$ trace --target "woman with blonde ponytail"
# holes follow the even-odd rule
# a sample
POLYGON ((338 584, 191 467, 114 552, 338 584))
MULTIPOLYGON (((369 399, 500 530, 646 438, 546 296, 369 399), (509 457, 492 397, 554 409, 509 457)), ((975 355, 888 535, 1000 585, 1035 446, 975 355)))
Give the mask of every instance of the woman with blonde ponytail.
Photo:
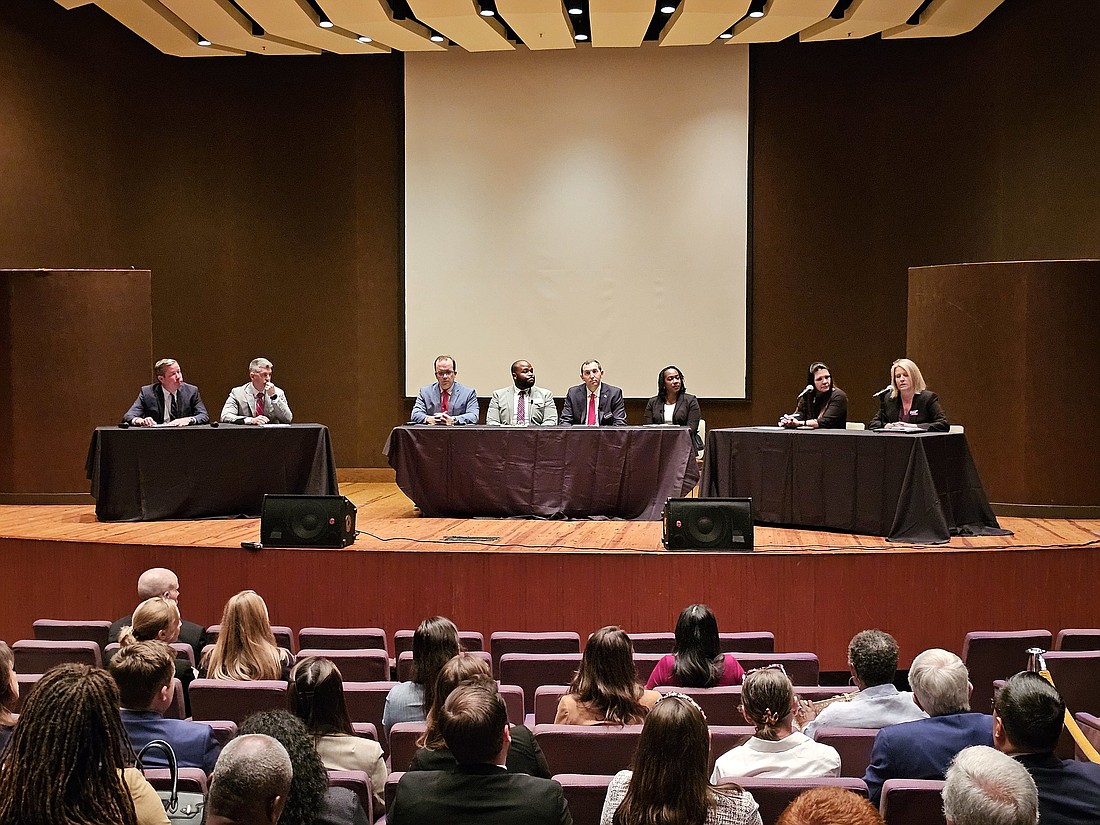
MULTIPOLYGON (((120 649, 145 641, 160 641, 170 645, 178 641, 181 625, 181 617, 177 602, 162 596, 157 596, 145 600, 135 609, 131 619, 131 624, 122 628, 119 633, 119 641, 120 649)), ((195 675, 195 671, 186 659, 175 658, 175 678, 179 679, 183 688, 186 716, 190 716, 190 706, 188 688, 195 675)))

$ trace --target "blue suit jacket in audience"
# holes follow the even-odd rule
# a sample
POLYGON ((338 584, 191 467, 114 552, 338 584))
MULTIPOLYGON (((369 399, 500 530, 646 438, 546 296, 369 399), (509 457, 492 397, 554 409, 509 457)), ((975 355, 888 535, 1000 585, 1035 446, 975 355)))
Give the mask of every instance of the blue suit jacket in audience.
MULTIPOLYGON (((147 743, 156 739, 165 740, 171 745, 175 753, 178 767, 200 768, 208 774, 212 772, 221 749, 209 725, 197 722, 164 718, 154 711, 137 711, 122 709, 121 714, 123 724, 129 736, 135 754, 147 743)), ((168 767, 162 751, 150 751, 144 761, 146 767, 168 767)))
POLYGON ((1043 825, 1077 825, 1100 822, 1100 764, 1070 760, 1061 760, 1052 753, 1016 754, 1016 759, 1027 768, 1035 782, 1038 790, 1040 821, 1043 825))
POLYGON ((883 783, 890 778, 943 780, 948 766, 958 752, 971 745, 984 745, 992 747, 992 716, 978 713, 959 713, 902 723, 882 728, 875 738, 870 764, 864 777, 872 802, 878 806, 883 783))

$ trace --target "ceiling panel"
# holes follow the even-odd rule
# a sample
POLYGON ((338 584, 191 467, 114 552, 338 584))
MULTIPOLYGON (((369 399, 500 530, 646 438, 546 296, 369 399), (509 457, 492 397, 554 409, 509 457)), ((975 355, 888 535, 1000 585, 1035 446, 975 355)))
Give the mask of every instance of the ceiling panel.
POLYGON ((424 26, 414 20, 396 20, 386 0, 317 0, 318 4, 336 26, 360 35, 364 35, 395 50, 406 51, 445 51, 445 45, 429 40, 431 32, 424 26))
POLYGON ((990 15, 1005 0, 935 0, 922 12, 918 25, 904 25, 885 30, 881 36, 887 39, 955 36, 969 32, 990 15))
POLYGON ((471 0, 409 0, 409 6, 416 18, 468 51, 475 52, 502 50, 514 50, 514 45, 507 38, 503 26, 495 19, 480 16, 478 6, 471 0))
POLYGON ((759 18, 746 18, 737 24, 733 31, 734 37, 726 42, 739 43, 777 42, 793 35, 827 18, 836 4, 834 0, 771 0, 766 7, 766 14, 759 18))
POLYGON ((507 23, 528 48, 534 50, 557 49, 575 49, 574 30, 562 0, 496 0, 497 12, 507 23))
POLYGON ((252 34, 253 26, 252 21, 242 13, 228 0, 159 0, 163 5, 184 21, 198 33, 219 46, 226 46, 259 54, 299 55, 320 54, 320 49, 302 44, 283 40, 268 34, 257 36, 252 34))
POLYGON ((746 14, 750 5, 750 0, 683 0, 662 31, 659 42, 662 46, 685 45, 704 45, 712 42, 746 14))
POLYGON ((597 47, 639 47, 654 16, 655 6, 653 0, 589 0, 589 14, 591 29, 591 44, 597 47))
POLYGON ((319 18, 315 10, 304 0, 236 0, 237 4, 270 35, 339 54, 371 54, 389 51, 386 47, 376 43, 363 44, 357 41, 354 32, 336 28, 326 29, 319 26, 319 18))
MULTIPOLYGON (((205 47, 198 45, 199 34, 157 0, 97 0, 96 5, 113 18, 165 54, 188 57, 242 55, 245 51, 216 45, 205 47)), ((70 8, 88 4, 84 2, 63 2, 59 1, 63 7, 70 8)))
POLYGON ((880 33, 885 30, 904 25, 922 4, 922 0, 854 0, 844 13, 843 19, 827 18, 807 28, 800 33, 800 40, 807 42, 830 40, 858 39, 880 33))

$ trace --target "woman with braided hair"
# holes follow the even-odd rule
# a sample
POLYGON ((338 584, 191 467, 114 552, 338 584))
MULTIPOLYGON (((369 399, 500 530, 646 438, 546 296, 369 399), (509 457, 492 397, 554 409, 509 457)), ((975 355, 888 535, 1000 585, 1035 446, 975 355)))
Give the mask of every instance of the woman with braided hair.
POLYGON ((711 781, 717 783, 726 777, 760 776, 777 778, 839 776, 841 767, 840 755, 833 747, 816 742, 796 729, 794 719, 798 706, 798 701, 792 684, 781 664, 774 664, 748 671, 743 681, 741 711, 746 720, 756 728, 755 735, 742 744, 731 749, 716 761, 711 781))
POLYGON ((23 706, 22 713, 0 763, 0 825, 168 825, 169 820, 155 791, 138 771, 127 766, 133 755, 119 713, 119 693, 114 681, 104 669, 78 664, 64 664, 51 669, 38 681, 23 706))

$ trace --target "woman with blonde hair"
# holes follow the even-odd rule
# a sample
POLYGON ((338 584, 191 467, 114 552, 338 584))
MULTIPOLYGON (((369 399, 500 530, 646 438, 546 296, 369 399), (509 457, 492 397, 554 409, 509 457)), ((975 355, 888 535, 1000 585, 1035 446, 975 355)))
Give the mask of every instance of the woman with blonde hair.
POLYGON ((756 729, 755 735, 742 744, 733 748, 717 759, 711 781, 717 783, 726 777, 753 776, 781 778, 839 776, 841 767, 840 755, 833 747, 816 742, 796 729, 794 720, 798 707, 798 700, 790 680, 781 665, 775 664, 747 672, 742 684, 742 714, 756 729))
POLYGON ((617 725, 640 724, 661 695, 655 691, 645 689, 639 684, 633 660, 633 647, 628 635, 620 627, 608 626, 596 631, 586 644, 579 669, 571 683, 569 692, 560 698, 554 724, 617 725))
MULTIPOLYGON (((144 600, 133 612, 130 625, 124 626, 119 633, 120 650, 142 641, 160 641, 170 645, 178 641, 182 623, 178 603, 161 595, 144 600)), ((190 716, 190 706, 188 688, 196 673, 189 662, 178 657, 174 660, 175 678, 180 680, 183 689, 186 715, 190 716)))
POLYGON ((14 666, 14 658, 10 647, 4 642, 0 640, 0 749, 8 741, 16 722, 16 717, 12 710, 16 705, 19 695, 19 687, 14 666))
POLYGON ((948 420, 936 394, 927 388, 920 370, 914 362, 907 358, 900 358, 891 364, 889 392, 881 397, 880 408, 872 421, 867 425, 867 429, 912 430, 947 432, 949 428, 948 420))
POLYGON ((224 608, 219 634, 214 647, 204 658, 201 674, 208 678, 243 681, 268 680, 288 680, 291 661, 289 652, 277 646, 271 627, 267 607, 263 599, 254 590, 245 590, 231 597, 224 608))

